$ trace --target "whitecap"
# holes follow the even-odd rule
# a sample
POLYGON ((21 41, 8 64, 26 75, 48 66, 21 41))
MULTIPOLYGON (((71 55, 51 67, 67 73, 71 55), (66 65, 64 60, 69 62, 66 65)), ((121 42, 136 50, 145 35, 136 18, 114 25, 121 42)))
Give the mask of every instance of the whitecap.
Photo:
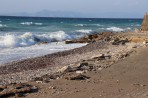
POLYGON ((53 32, 48 35, 48 36, 51 40, 52 41, 61 41, 69 39, 73 39, 71 38, 73 37, 67 34, 63 31, 56 31, 58 32, 53 32))
POLYGON ((87 34, 92 33, 92 30, 90 29, 86 30, 84 29, 80 29, 82 30, 77 30, 75 31, 79 33, 83 33, 87 34))
POLYGON ((33 23, 36 25, 42 25, 44 23, 33 23))
POLYGON ((32 25, 34 23, 32 22, 23 22, 19 24, 26 25, 32 25))
POLYGON ((83 24, 77 24, 74 26, 78 26, 83 27, 85 25, 83 24))
POLYGON ((7 27, 7 25, 0 24, 0 27, 7 27))
POLYGON ((107 28, 107 30, 112 31, 119 32, 124 31, 124 29, 117 27, 111 27, 107 28))

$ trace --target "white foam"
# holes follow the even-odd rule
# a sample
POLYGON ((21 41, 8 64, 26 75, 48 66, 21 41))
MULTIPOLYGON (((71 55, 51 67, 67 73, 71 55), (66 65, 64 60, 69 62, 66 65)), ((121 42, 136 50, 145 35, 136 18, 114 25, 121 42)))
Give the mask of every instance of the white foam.
POLYGON ((68 50, 84 46, 85 45, 87 44, 65 44, 62 42, 57 42, 59 43, 55 42, 57 43, 50 43, 45 45, 41 44, 43 45, 36 45, 28 47, 11 48, 7 49, 0 49, 0 64, 7 63, 18 60, 22 60, 23 59, 36 57, 41 56, 48 54, 49 54, 61 51, 68 50))
POLYGON ((30 25, 34 23, 32 22, 23 22, 19 24, 26 25, 30 25))
POLYGON ((77 24, 74 26, 78 26, 83 27, 85 25, 83 24, 77 24))
POLYGON ((97 26, 98 27, 103 25, 97 24, 77 24, 74 26, 78 27, 82 27, 93 26, 97 26))
POLYGON ((19 23, 23 25, 29 25, 27 26, 32 25, 42 25, 44 23, 39 23, 27 22, 21 22, 23 23, 19 23))
POLYGON ((82 29, 80 30, 76 30, 76 32, 87 34, 92 33, 92 30, 91 29, 85 30, 87 29, 82 29))
POLYGON ((36 25, 42 25, 44 23, 33 23, 36 25))
POLYGON ((0 27, 7 27, 7 25, 0 24, 0 27))
POLYGON ((9 48, 24 47, 34 45, 40 42, 56 42, 63 41, 68 39, 72 39, 73 38, 72 36, 67 34, 63 31, 59 31, 55 32, 51 32, 42 34, 33 34, 29 32, 27 32, 21 35, 14 35, 10 34, 12 35, 8 34, 3 36, 0 36, 0 48, 9 48))
POLYGON ((106 29, 108 30, 118 32, 124 31, 124 29, 116 27, 110 27, 106 29))

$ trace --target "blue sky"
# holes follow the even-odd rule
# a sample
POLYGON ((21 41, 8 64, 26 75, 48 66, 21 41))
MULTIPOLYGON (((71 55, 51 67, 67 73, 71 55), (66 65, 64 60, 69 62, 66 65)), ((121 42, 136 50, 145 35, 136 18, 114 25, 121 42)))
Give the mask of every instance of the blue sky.
POLYGON ((9 14, 22 12, 33 13, 38 12, 43 10, 56 11, 60 11, 64 12, 68 11, 69 12, 73 12, 82 13, 84 17, 96 17, 100 18, 101 17, 120 18, 142 18, 145 12, 148 12, 148 0, 0 0, 0 14, 9 14))

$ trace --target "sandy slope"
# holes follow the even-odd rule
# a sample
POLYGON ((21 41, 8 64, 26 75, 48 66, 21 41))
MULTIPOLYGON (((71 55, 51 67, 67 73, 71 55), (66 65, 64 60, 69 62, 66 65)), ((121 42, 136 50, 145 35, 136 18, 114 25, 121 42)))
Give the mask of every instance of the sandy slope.
POLYGON ((38 93, 27 95, 27 97, 25 98, 148 98, 148 77, 147 79, 148 71, 148 59, 147 61, 148 53, 148 47, 144 47, 136 50, 138 51, 134 53, 130 56, 114 64, 109 68, 100 71, 90 72, 86 73, 86 75, 92 77, 88 80, 82 81, 75 81, 62 79, 56 80, 47 84, 44 84, 30 83, 38 86, 41 88, 38 93), (54 87, 53 88, 53 89, 50 88, 54 87))

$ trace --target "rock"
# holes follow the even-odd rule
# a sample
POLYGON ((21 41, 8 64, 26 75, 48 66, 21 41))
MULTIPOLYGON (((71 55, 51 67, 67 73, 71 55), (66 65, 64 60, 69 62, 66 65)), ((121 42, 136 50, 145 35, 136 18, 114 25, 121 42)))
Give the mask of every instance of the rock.
POLYGON ((83 71, 90 70, 92 66, 90 66, 92 65, 87 63, 89 62, 82 62, 78 64, 76 68, 76 71, 83 71))
POLYGON ((103 32, 101 33, 95 34, 91 34, 81 38, 80 39, 68 40, 65 41, 66 44, 75 43, 92 43, 100 40, 109 41, 111 40, 111 36, 112 36, 115 34, 111 32, 103 32))
POLYGON ((97 54, 99 55, 92 56, 91 59, 96 59, 100 57, 103 57, 105 55, 103 54, 97 54))
POLYGON ((126 38, 115 38, 112 42, 113 45, 126 45, 124 44, 129 42, 130 41, 126 38))
POLYGON ((138 46, 138 44, 134 43, 129 43, 127 44, 126 44, 128 49, 137 48, 138 46))
POLYGON ((15 97, 22 97, 25 96, 21 93, 17 93, 16 92, 15 97))
POLYGON ((4 90, 5 89, 0 87, 0 92, 4 90))
POLYGON ((32 78, 32 81, 36 81, 36 83, 47 83, 51 81, 51 80, 55 80, 60 78, 62 74, 60 73, 55 73, 50 75, 49 73, 49 75, 47 74, 40 77, 38 77, 32 78))
POLYGON ((143 42, 144 45, 148 44, 148 42, 146 41, 143 42))
POLYGON ((65 44, 67 44, 76 43, 72 40, 67 40, 66 39, 65 44))
POLYGON ((90 78, 91 77, 88 77, 84 75, 81 74, 79 75, 68 77, 66 77, 66 79, 71 80, 86 80, 90 78))
POLYGON ((37 87, 36 90, 32 89, 33 86, 32 85, 24 84, 20 84, 22 83, 18 84, 14 83, 16 84, 10 84, 6 86, 8 87, 3 89, 5 90, 0 91, 0 97, 4 97, 5 96, 6 97, 11 95, 15 95, 17 97, 22 97, 24 93, 28 93, 35 92, 39 89, 37 87))
POLYGON ((105 54, 98 54, 100 55, 93 56, 92 59, 101 60, 110 59, 111 57, 111 55, 105 54))
POLYGON ((143 42, 147 39, 140 37, 133 36, 135 37, 131 37, 130 42, 138 43, 139 42, 143 42))
POLYGON ((81 74, 85 72, 83 71, 76 71, 77 74, 81 74))
POLYGON ((98 70, 102 70, 104 68, 99 67, 101 68, 98 68, 98 70))
POLYGON ((37 83, 43 83, 43 81, 34 81, 37 83))
POLYGON ((72 70, 72 67, 70 66, 65 66, 63 67, 56 72, 58 72, 62 73, 66 71, 67 72, 72 70))

